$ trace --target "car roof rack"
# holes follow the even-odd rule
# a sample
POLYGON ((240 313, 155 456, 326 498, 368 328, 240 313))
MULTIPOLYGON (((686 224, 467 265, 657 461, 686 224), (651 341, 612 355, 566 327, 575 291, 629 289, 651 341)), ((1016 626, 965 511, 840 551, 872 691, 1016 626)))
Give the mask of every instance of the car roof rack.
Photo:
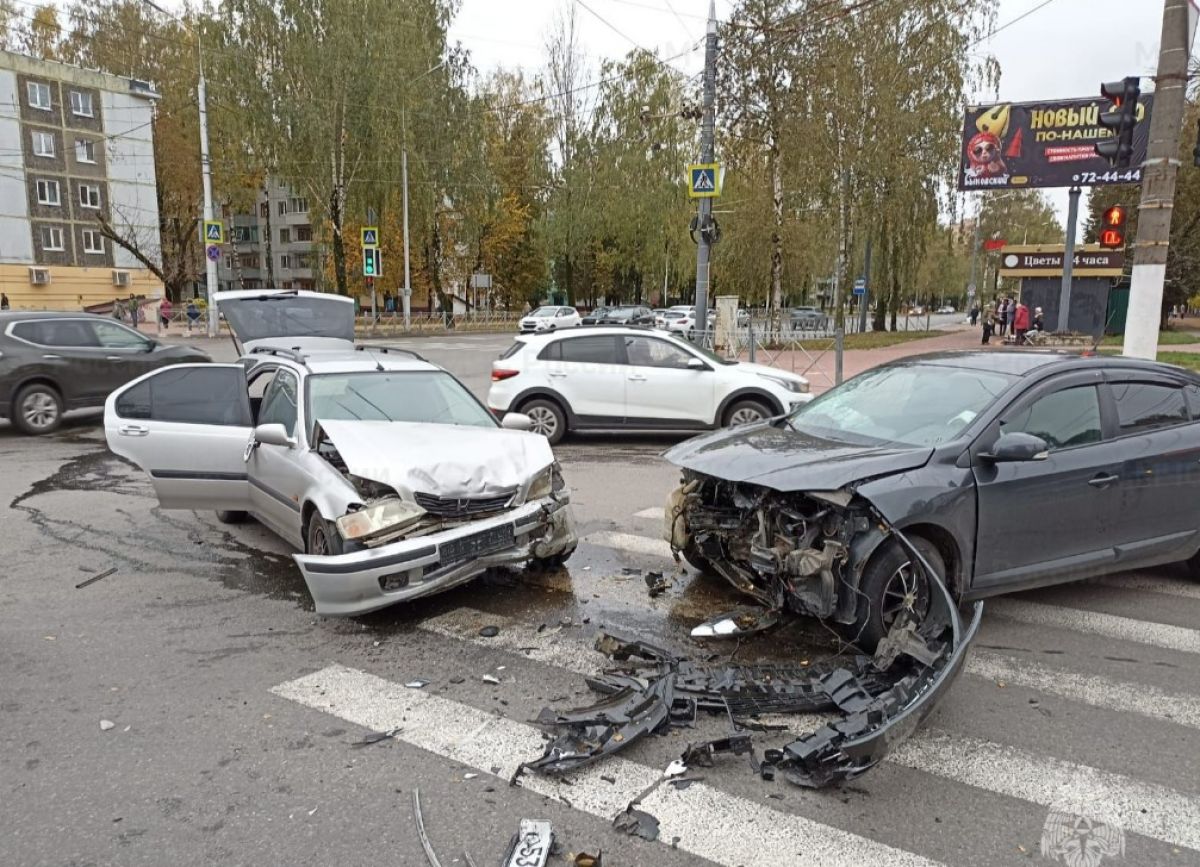
POLYGON ((308 368, 306 356, 297 348, 292 349, 276 347, 255 347, 250 350, 250 355, 272 355, 288 359, 308 368))
POLYGON ((382 345, 377 345, 355 344, 354 350, 362 352, 380 352, 384 354, 392 354, 396 353, 405 354, 417 360, 428 363, 428 360, 414 350, 401 347, 382 345))

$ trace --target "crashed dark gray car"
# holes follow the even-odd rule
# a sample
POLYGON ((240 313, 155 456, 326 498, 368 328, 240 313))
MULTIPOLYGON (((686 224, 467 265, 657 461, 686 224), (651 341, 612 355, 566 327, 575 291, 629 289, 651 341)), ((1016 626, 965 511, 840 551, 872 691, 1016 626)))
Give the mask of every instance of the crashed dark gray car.
POLYGON ((903 609, 923 618, 934 599, 930 579, 896 536, 900 530, 960 601, 1117 571, 1186 560, 1196 572, 1200 534, 1200 376, 1180 368, 1126 358, 1016 351, 947 353, 911 358, 868 371, 780 419, 694 438, 670 450, 665 457, 683 470, 681 486, 669 498, 664 534, 694 567, 723 576, 770 611, 796 612, 840 623, 861 648, 874 649, 903 609))

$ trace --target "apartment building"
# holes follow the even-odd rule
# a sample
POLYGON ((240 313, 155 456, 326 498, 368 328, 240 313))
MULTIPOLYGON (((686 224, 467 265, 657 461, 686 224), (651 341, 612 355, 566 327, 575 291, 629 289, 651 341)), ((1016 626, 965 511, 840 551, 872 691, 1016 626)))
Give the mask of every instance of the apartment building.
POLYGON ((150 298, 162 297, 163 285, 128 252, 101 235, 98 216, 102 215, 124 236, 133 237, 152 258, 159 255, 159 227, 153 145, 154 92, 146 83, 0 50, 0 287, 13 308, 74 310, 134 294, 150 298))
POLYGON ((312 290, 317 286, 320 267, 317 248, 314 243, 307 199, 283 182, 271 179, 259 196, 254 213, 225 215, 229 240, 218 268, 218 279, 221 290, 271 288, 312 290), (270 278, 267 256, 273 257, 274 286, 269 285, 270 278))

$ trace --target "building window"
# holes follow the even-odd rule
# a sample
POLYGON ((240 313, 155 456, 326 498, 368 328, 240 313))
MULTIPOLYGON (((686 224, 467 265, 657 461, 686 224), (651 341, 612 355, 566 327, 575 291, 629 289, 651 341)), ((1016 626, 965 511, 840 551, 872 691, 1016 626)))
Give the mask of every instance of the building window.
POLYGON ((100 208, 100 189, 98 185, 88 184, 81 184, 79 188, 79 193, 80 205, 85 208, 94 209, 100 208))
POLYGON ((42 248, 45 251, 63 251, 64 249, 63 237, 64 238, 62 229, 58 227, 52 227, 44 226, 40 229, 42 248))
POLYGON ((300 242, 311 242, 312 238, 312 230, 311 225, 300 225, 296 227, 296 240, 300 242))
POLYGON ((279 242, 282 244, 290 243, 291 239, 290 228, 281 228, 279 231, 279 242))
POLYGON ((285 216, 287 213, 287 200, 280 200, 277 204, 277 212, 279 216, 285 216))
POLYGON ((93 117, 93 102, 91 93, 71 90, 70 93, 70 101, 72 113, 77 116, 89 117, 93 117))
POLYGON ((306 213, 308 209, 306 197, 293 197, 291 200, 290 210, 294 213, 306 213))
POLYGON ((86 254, 98 254, 102 255, 104 251, 103 237, 98 230, 82 229, 83 249, 86 254))
POLYGON ((38 180, 36 183, 37 197, 38 203, 46 205, 57 206, 61 205, 59 182, 55 180, 38 180))
POLYGON ((30 107, 48 111, 52 110, 50 85, 45 83, 27 82, 27 99, 30 107))
POLYGON ((53 133, 35 131, 32 133, 33 151, 36 156, 41 157, 49 157, 51 158, 55 156, 55 142, 53 133))
POLYGON ((257 253, 244 253, 238 255, 237 260, 241 269, 259 269, 259 257, 257 253))
POLYGON ((290 258, 288 254, 282 254, 279 259, 280 267, 281 269, 286 270, 290 269, 290 258))
POLYGON ((93 164, 96 162, 95 153, 95 142, 82 139, 77 139, 75 144, 76 148, 76 157, 79 162, 93 164))
POLYGON ((244 226, 236 226, 232 228, 233 241, 236 243, 245 243, 254 241, 252 227, 244 226))
POLYGON ((299 269, 307 269, 311 268, 312 257, 310 253, 299 253, 294 255, 292 260, 294 268, 299 269))
POLYGON ((262 219, 269 219, 270 213, 269 202, 262 202, 259 207, 259 214, 262 219))
POLYGON ((231 271, 233 268, 233 260, 232 255, 226 254, 224 258, 224 266, 226 270, 231 271))

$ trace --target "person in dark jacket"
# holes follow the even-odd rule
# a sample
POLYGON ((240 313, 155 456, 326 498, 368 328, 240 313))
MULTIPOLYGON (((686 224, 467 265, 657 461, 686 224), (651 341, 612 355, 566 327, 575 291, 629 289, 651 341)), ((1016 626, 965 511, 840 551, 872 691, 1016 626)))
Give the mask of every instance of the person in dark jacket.
POLYGON ((1036 307, 1033 318, 1033 330, 1040 332, 1044 331, 1044 318, 1043 309, 1040 307, 1036 307))
POLYGON ((993 333, 995 325, 993 314, 989 312, 985 317, 982 330, 982 345, 989 345, 993 333))

